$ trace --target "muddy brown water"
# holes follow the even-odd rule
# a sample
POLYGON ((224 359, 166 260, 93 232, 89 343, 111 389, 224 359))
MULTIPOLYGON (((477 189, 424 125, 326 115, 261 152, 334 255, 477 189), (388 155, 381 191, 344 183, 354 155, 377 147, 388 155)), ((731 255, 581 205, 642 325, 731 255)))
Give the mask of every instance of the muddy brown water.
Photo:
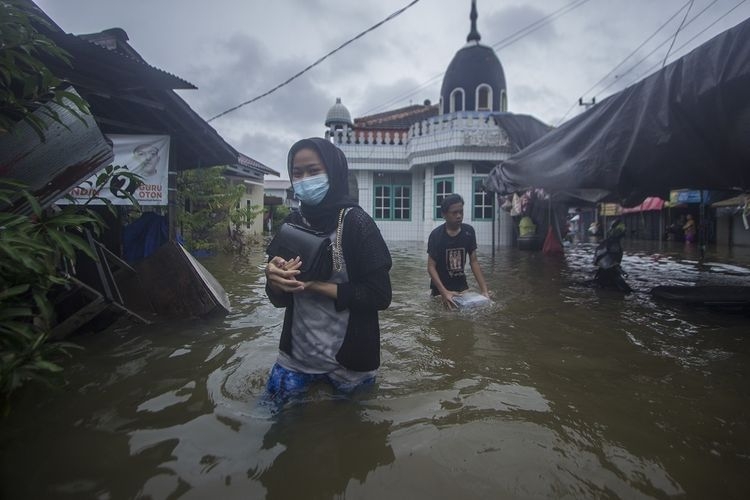
POLYGON ((668 284, 750 284, 750 251, 711 251, 701 265, 694 247, 628 241, 623 265, 636 292, 628 296, 591 287, 593 244, 571 245, 563 258, 510 249, 480 248, 480 260, 496 300, 492 308, 458 313, 445 311, 428 297, 425 247, 420 244, 392 244, 394 304, 381 314, 382 364, 376 388, 351 400, 336 399, 324 386, 311 391, 309 400, 270 417, 255 406, 276 353, 283 311, 272 307, 264 297, 263 256, 259 252, 243 257, 212 257, 202 261, 227 290, 234 310, 224 318, 192 319, 148 327, 119 325, 99 334, 80 336, 75 340, 85 347, 64 363, 68 383, 57 392, 31 386, 20 393, 0 432, 0 497, 4 499, 255 498, 282 499, 352 498, 383 499, 584 498, 750 498, 750 317, 657 302, 647 293, 653 286, 668 284))

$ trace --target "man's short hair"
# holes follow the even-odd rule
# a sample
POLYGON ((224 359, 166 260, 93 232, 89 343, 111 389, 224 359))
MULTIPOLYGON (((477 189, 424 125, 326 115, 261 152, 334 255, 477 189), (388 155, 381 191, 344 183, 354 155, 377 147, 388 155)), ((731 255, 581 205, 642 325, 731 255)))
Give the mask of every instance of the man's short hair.
POLYGON ((441 213, 445 213, 449 210, 450 206, 459 203, 464 204, 464 199, 458 194, 454 193, 448 195, 442 200, 441 205, 441 213))

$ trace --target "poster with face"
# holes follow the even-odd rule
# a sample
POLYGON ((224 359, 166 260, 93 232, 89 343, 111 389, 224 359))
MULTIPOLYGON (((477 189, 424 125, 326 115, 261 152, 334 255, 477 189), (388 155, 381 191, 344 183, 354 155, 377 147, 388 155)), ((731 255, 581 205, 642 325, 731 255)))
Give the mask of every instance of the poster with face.
MULTIPOLYGON (((114 157, 112 165, 116 166, 125 167, 131 172, 138 174, 143 178, 144 184, 137 188, 133 193, 134 198, 142 205, 156 205, 166 206, 168 202, 168 180, 170 137, 166 135, 128 135, 108 134, 107 137, 112 141, 114 157)), ((127 189, 128 185, 122 185, 123 180, 126 184, 128 179, 120 178, 102 187, 96 195, 109 200, 116 205, 131 205, 130 200, 113 188, 112 184, 119 185, 119 189, 127 189)), ((92 188, 96 182, 98 173, 87 179, 91 184, 85 182, 72 190, 69 194, 78 201, 85 202, 93 195, 92 188)), ((91 204, 104 204, 95 199, 91 204)), ((57 203, 67 203, 67 200, 61 200, 57 203)))

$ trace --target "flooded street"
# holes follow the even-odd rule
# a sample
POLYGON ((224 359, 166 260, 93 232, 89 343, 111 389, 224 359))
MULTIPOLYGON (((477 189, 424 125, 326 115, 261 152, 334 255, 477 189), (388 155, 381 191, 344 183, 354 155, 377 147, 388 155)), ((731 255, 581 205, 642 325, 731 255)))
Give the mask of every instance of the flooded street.
POLYGON ((376 388, 354 401, 334 398, 324 387, 312 393, 310 401, 288 408, 272 419, 255 407, 276 354, 283 313, 265 299, 262 253, 244 257, 213 257, 202 261, 227 290, 234 310, 226 317, 182 321, 167 325, 122 327, 74 339, 85 347, 66 362, 67 385, 57 392, 35 387, 20 394, 0 432, 0 499, 254 498, 285 499, 350 498, 383 499, 578 498, 749 498, 750 486, 750 317, 659 303, 647 293, 656 285, 707 284, 750 285, 750 253, 707 253, 705 264, 699 264, 696 250, 625 241, 624 267, 635 293, 627 295, 591 287, 593 243, 569 247, 564 258, 510 249, 480 248, 480 261, 496 302, 490 308, 469 312, 447 312, 429 297, 424 245, 393 244, 393 305, 381 314, 382 364, 376 388))

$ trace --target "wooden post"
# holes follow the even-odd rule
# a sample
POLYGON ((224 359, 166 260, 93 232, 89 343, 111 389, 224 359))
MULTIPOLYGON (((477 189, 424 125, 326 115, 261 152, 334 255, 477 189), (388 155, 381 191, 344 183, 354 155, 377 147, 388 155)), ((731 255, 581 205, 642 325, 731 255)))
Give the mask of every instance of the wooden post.
POLYGON ((177 172, 170 170, 168 173, 168 231, 170 241, 176 241, 177 231, 177 172))

